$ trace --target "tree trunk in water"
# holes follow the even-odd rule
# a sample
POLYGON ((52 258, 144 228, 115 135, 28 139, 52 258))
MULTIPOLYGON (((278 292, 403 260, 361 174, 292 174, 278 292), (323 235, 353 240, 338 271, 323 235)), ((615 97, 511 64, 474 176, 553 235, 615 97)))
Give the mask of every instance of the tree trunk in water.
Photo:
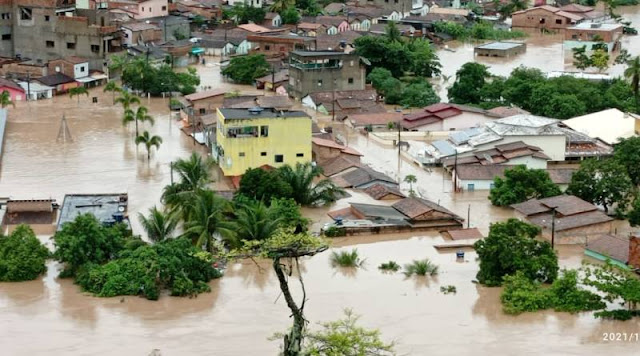
POLYGON ((135 121, 136 137, 140 136, 139 135, 138 126, 138 121, 136 117, 135 121))
POLYGON ((280 257, 276 257, 273 262, 273 267, 278 278, 281 290, 288 306, 292 313, 294 320, 290 333, 284 337, 284 356, 297 356, 301 355, 301 347, 304 324, 304 319, 301 308, 298 307, 293 298, 290 292, 287 279, 280 263, 280 257))

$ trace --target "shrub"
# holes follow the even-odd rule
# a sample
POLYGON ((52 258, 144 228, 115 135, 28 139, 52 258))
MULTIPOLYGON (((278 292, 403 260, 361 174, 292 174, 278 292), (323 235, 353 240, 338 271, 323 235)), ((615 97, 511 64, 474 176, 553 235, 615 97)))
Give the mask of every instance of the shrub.
POLYGON ((20 225, 8 236, 4 236, 0 235, 0 281, 23 281, 36 279, 40 275, 46 271, 45 261, 49 256, 49 250, 40 243, 31 228, 26 225, 20 225))
POLYGON ((330 258, 332 266, 349 267, 356 268, 362 266, 365 260, 360 259, 358 254, 357 249, 354 249, 350 251, 341 251, 339 252, 333 251, 330 258))
POLYGON ((438 274, 439 270, 439 267, 428 259, 422 260, 415 260, 411 263, 404 266, 404 274, 408 277, 414 275, 423 276, 430 275, 432 276, 438 274))
POLYGON ((324 235, 327 237, 342 237, 346 236, 346 232, 345 228, 341 227, 333 226, 331 226, 324 230, 324 235))
POLYGON ((451 285, 446 285, 448 286, 442 286, 440 287, 440 291, 444 294, 456 294, 457 292, 457 290, 455 286, 451 285))
POLYGON ((504 276, 504 289, 501 295, 501 300, 504 312, 508 314, 518 314, 524 312, 531 312, 546 309, 551 307, 553 303, 553 299, 549 291, 541 288, 539 282, 530 280, 523 272, 519 271, 514 275, 504 276))
POLYGON ((594 317, 605 319, 625 321, 629 320, 634 317, 640 316, 640 310, 631 310, 620 309, 616 310, 609 310, 601 311, 594 313, 594 317))
POLYGON ((383 271, 392 272, 396 272, 400 270, 401 266, 394 261, 390 261, 385 263, 379 264, 381 265, 377 268, 383 271))
POLYGON ((550 292, 553 297, 554 310, 562 312, 568 312, 572 313, 602 309, 606 307, 606 305, 599 296, 587 290, 579 289, 577 285, 578 281, 578 275, 576 270, 565 270, 562 276, 553 282, 550 292))

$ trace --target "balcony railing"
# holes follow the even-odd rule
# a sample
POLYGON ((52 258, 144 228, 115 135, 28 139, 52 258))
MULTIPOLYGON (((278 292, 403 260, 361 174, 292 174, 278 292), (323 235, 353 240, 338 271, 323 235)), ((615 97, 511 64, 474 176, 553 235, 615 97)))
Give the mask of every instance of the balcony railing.
POLYGON ((299 63, 291 63, 290 66, 301 70, 313 70, 334 69, 338 69, 342 68, 342 64, 321 64, 311 63, 307 64, 299 63))

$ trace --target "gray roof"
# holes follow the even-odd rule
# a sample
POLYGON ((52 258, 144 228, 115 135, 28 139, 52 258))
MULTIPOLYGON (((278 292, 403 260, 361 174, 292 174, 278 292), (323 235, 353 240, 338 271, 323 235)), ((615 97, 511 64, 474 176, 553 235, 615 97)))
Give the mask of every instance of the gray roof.
POLYGON ((506 50, 519 47, 524 46, 524 43, 510 42, 491 42, 493 43, 488 43, 483 45, 477 46, 476 49, 487 49, 502 50, 506 50))
POLYGON ((355 203, 351 203, 352 207, 369 219, 397 220, 403 221, 408 218, 403 214, 391 206, 387 206, 367 204, 355 203))
POLYGON ((561 120, 558 120, 539 116, 524 114, 520 114, 486 123, 486 127, 490 129, 494 133, 501 136, 520 135, 537 135, 541 134, 548 135, 563 135, 563 132, 559 131, 556 124, 561 120))
POLYGON ((221 108, 220 111, 225 119, 235 119, 240 120, 244 119, 271 118, 296 118, 301 117, 310 119, 309 115, 302 111, 286 111, 260 108, 242 109, 221 108), (255 109, 262 109, 258 110, 253 111, 255 109))
POLYGON ((449 141, 439 140, 441 141, 436 141, 432 142, 432 146, 434 146, 441 154, 441 156, 448 156, 455 155, 456 151, 455 147, 448 142, 449 141))
POLYGON ((115 214, 124 214, 126 217, 128 198, 126 193, 118 194, 66 194, 60 211, 57 229, 60 230, 65 223, 72 221, 78 216, 83 214, 92 213, 102 224, 111 224, 115 222, 114 217, 115 214))
POLYGON ((469 141, 470 137, 466 132, 462 131, 454 131, 449 134, 449 138, 454 144, 458 145, 466 143, 469 141))

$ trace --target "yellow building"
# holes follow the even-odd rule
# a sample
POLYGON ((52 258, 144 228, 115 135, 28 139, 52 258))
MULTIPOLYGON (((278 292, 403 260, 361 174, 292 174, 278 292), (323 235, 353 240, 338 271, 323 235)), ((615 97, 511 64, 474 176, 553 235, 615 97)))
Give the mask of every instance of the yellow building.
POLYGON ((241 176, 248 168, 256 168, 264 166, 279 167, 286 164, 293 165, 297 163, 310 162, 312 158, 311 147, 311 134, 312 120, 307 114, 301 111, 284 111, 262 108, 240 109, 229 109, 223 108, 217 110, 216 144, 213 149, 213 155, 218 161, 225 176, 241 176))

